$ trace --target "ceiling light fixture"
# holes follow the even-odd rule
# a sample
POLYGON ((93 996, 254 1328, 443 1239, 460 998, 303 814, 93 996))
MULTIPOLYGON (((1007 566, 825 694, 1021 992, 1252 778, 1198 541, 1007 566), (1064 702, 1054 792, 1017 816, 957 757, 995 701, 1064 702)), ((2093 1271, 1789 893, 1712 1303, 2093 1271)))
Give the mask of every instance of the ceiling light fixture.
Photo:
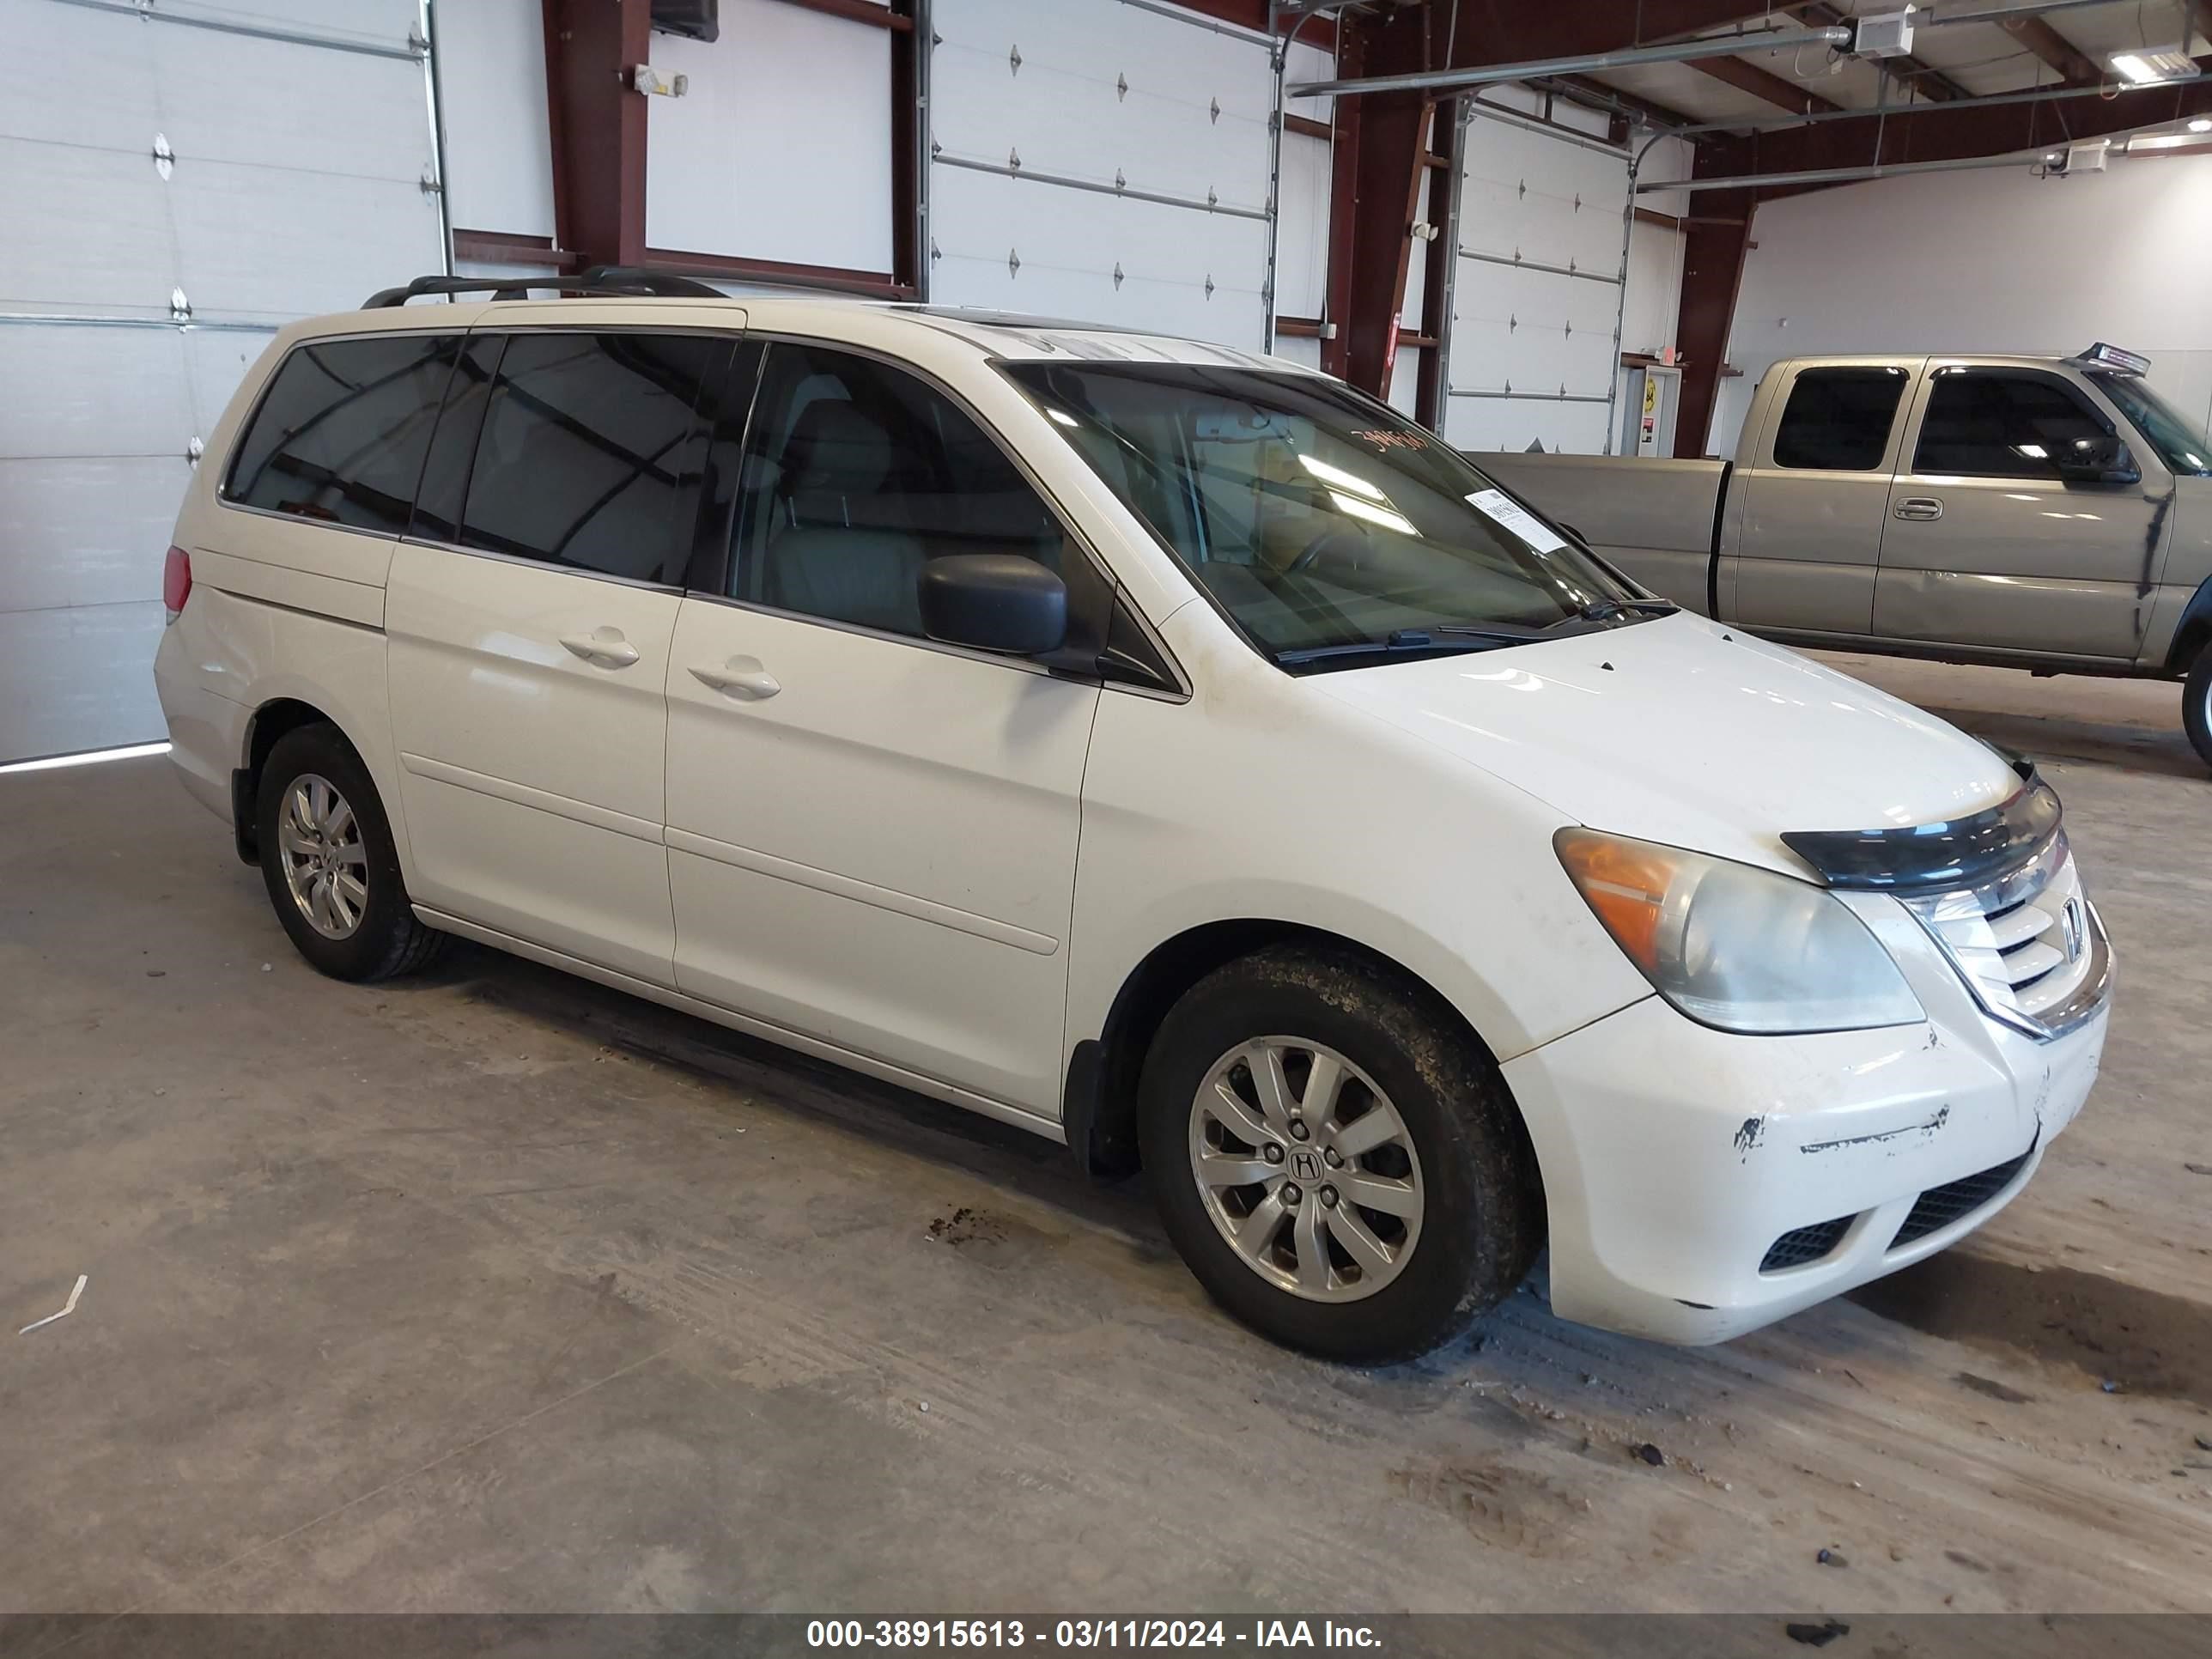
POLYGON ((2146 85, 2193 79, 2198 76, 2197 66, 2181 43, 2166 48, 2154 49, 2148 46, 2112 53, 2108 61, 2112 70, 2131 85, 2146 85))

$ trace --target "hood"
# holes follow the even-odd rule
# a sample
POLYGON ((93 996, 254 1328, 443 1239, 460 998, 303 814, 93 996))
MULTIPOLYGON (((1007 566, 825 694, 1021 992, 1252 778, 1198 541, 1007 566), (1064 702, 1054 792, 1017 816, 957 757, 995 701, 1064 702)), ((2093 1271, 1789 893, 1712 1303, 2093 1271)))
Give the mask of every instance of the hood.
POLYGON ((1782 832, 1900 828, 1964 817, 2002 802, 2020 788, 2020 779, 1992 749, 1923 711, 1797 654, 1685 611, 1656 620, 1526 646, 1310 676, 1305 684, 1455 755, 1587 826, 1802 874, 1805 867, 1779 842, 1782 832))

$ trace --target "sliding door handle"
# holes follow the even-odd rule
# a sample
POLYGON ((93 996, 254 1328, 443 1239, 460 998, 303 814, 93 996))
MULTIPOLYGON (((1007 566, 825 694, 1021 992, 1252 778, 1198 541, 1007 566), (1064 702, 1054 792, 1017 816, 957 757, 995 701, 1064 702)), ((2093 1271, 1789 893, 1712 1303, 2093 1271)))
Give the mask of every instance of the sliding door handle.
POLYGON ((703 684, 737 700, 756 701, 775 696, 781 690, 780 682, 765 670, 758 659, 749 656, 732 656, 721 665, 692 665, 689 672, 703 684))
POLYGON ((633 665, 640 660, 641 653, 625 640, 618 629, 605 626, 587 635, 560 635, 559 643, 572 653, 597 665, 621 668, 633 665))

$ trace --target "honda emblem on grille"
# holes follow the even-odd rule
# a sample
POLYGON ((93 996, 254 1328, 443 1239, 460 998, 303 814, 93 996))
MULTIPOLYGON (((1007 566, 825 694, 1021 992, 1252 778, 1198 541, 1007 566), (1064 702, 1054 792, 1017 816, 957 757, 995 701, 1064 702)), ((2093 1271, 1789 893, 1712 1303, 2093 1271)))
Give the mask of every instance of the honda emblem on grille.
POLYGON ((2065 957, 2070 962, 2078 958, 2085 944, 2086 923, 2081 901, 2076 898, 2067 900, 2061 915, 2061 932, 2065 957))

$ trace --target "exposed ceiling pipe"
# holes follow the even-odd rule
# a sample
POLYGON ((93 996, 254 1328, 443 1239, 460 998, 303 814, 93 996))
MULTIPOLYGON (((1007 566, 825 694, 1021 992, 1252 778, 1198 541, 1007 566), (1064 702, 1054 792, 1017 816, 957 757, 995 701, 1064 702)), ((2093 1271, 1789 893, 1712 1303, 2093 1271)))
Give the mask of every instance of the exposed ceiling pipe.
POLYGON ((1952 12, 1940 9, 1913 19, 1915 32, 1926 28, 1979 23, 2000 25, 2049 13, 2112 3, 2114 0, 2029 0, 2028 3, 1973 11, 1952 12))
MULTIPOLYGON (((2008 168, 2056 164, 2065 155, 2063 149, 2018 152, 2005 155, 1861 166, 1636 184, 1634 190, 1638 194, 1676 191, 1688 192, 1724 189, 1756 188, 1805 184, 1826 184, 1873 179, 1892 176, 1960 170, 2008 168)), ((2112 154, 2124 154, 2116 143, 2112 154)))
POLYGON ((1288 88, 1291 96, 1354 95, 1379 92, 1448 90, 1541 76, 1577 74, 1656 64, 1682 62, 1731 56, 1750 50, 1795 48, 1814 45, 1847 46, 1853 30, 1838 26, 1806 30, 1746 31, 1662 45, 1549 59, 1298 84, 1288 88))
POLYGON ((2111 97, 2136 91, 2167 91, 2208 78, 2200 75, 2193 80, 2075 86, 2059 85, 1949 100, 1877 105, 1775 117, 1715 120, 1672 128, 1673 135, 1686 137, 1717 131, 1772 131, 1842 120, 1893 118, 1938 112, 1957 112, 2090 97, 2111 97))

